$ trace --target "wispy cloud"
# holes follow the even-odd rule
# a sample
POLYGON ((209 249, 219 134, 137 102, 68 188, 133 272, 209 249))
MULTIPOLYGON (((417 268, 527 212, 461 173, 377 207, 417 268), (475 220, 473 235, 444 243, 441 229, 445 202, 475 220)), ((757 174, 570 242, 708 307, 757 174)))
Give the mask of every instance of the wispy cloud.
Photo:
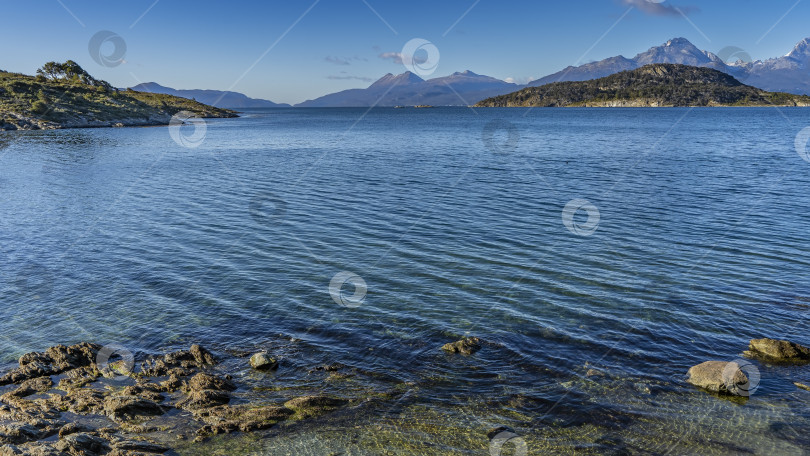
POLYGON ((350 57, 327 56, 324 61, 338 65, 350 65, 352 61, 367 61, 367 59, 358 56, 350 57))
POLYGON ((385 52, 378 55, 378 57, 382 59, 391 59, 394 63, 398 64, 402 64, 403 63, 402 54, 399 52, 385 52))
POLYGON ((373 79, 368 77, 357 76, 351 75, 346 75, 340 74, 342 75, 329 75, 328 74, 327 79, 336 80, 358 80, 362 81, 369 82, 373 81, 373 79))
POLYGON ((622 0, 623 4, 634 7, 647 14, 662 16, 679 16, 697 11, 696 7, 687 6, 681 7, 677 7, 666 2, 659 2, 652 0, 622 0))
MULTIPOLYGON (((403 54, 400 52, 385 52, 378 55, 378 57, 385 60, 390 59, 396 64, 403 64, 403 54)), ((413 63, 419 64, 427 62, 428 56, 413 55, 408 59, 413 61, 413 63)))

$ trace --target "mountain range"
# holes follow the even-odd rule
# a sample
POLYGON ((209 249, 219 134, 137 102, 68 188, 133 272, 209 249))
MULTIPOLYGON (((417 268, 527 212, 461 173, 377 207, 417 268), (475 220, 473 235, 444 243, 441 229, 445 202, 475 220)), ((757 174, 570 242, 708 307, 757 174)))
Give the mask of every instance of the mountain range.
POLYGON ((323 107, 350 106, 365 107, 369 106, 428 105, 470 105, 480 100, 494 95, 507 93, 520 89, 521 86, 491 77, 478 74, 468 71, 454 73, 448 76, 425 80, 410 71, 397 75, 387 74, 365 89, 351 89, 327 95, 300 103, 295 107, 323 107))
MULTIPOLYGON (((296 107, 348 107, 429 105, 444 106, 467 106, 484 99, 554 82, 585 81, 604 77, 624 71, 637 69, 650 64, 678 64, 715 69, 728 74, 747 84, 767 91, 784 92, 800 95, 810 94, 810 37, 801 41, 785 56, 752 62, 739 48, 728 48, 718 54, 731 54, 725 58, 698 48, 685 38, 674 38, 659 46, 655 46, 631 58, 616 56, 578 66, 570 66, 560 71, 522 85, 507 82, 493 77, 477 74, 469 70, 426 80, 409 71, 398 75, 387 74, 366 88, 351 89, 329 94, 297 104, 296 107), (733 62, 735 56, 742 58, 733 62)), ((178 90, 147 82, 132 89, 185 97, 219 107, 235 108, 266 107, 287 107, 290 105, 250 98, 240 93, 211 90, 178 90)))
POLYGON ((261 108, 284 107, 290 107, 290 104, 279 104, 268 100, 251 98, 241 93, 229 91, 209 90, 194 89, 186 90, 180 90, 163 86, 154 82, 147 82, 130 88, 135 91, 171 95, 195 100, 201 103, 221 108, 239 109, 244 108, 261 108))

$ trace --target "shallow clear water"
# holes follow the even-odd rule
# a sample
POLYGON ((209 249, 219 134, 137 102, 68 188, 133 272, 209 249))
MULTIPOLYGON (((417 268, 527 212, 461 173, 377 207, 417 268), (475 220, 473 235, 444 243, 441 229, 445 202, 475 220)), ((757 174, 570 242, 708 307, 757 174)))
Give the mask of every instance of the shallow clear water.
MULTIPOLYGON (((417 385, 407 400, 368 412, 370 435, 404 434, 441 446, 445 452, 487 452, 486 427, 507 423, 527 439, 530 455, 548 451, 686 453, 774 452, 799 455, 809 443, 810 393, 794 388, 792 381, 810 381, 810 369, 756 364, 762 381, 750 400, 736 404, 695 390, 682 380, 688 367, 709 359, 738 359, 752 337, 778 337, 808 345, 810 243, 807 239, 810 167, 794 150, 794 136, 810 123, 810 111, 798 109, 436 109, 317 109, 255 110, 238 119, 208 120, 205 139, 197 149, 176 145, 165 127, 0 133, 0 357, 6 363, 25 352, 82 340, 119 344, 141 354, 196 342, 218 347, 256 348, 281 335, 301 341, 295 354, 310 363, 339 362, 373 373, 383 383, 417 385), (600 222, 591 236, 576 235, 563 224, 563 207, 580 197, 598 208, 600 222), (363 278, 369 291, 358 307, 339 306, 329 294, 330 280, 343 270, 363 278), (464 335, 476 335, 488 343, 472 359, 442 355, 437 348, 464 335), (431 420, 423 405, 447 425, 441 433, 407 426, 409 413, 431 420), (599 381, 585 375, 591 367, 610 374, 599 381)), ((328 447, 353 445, 316 432, 328 447)), ((573 222, 585 227, 587 215, 579 210, 573 222)), ((391 453, 407 452, 381 442, 391 453)), ((284 445, 285 435, 266 445, 284 445)))

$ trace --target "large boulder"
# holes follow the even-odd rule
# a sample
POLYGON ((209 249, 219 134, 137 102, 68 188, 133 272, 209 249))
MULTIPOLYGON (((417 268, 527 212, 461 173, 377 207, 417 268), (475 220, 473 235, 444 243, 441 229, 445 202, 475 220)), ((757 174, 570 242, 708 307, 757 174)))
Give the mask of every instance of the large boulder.
POLYGON ((760 339, 752 339, 749 343, 749 354, 766 358, 774 361, 791 362, 797 362, 810 361, 810 348, 791 342, 784 340, 778 340, 766 338, 760 339))
POLYGON ((745 373, 741 370, 741 366, 736 362, 716 361, 707 361, 690 368, 687 374, 688 375, 687 382, 694 385, 715 393, 724 394, 747 396, 749 392, 750 386, 749 380, 745 373))

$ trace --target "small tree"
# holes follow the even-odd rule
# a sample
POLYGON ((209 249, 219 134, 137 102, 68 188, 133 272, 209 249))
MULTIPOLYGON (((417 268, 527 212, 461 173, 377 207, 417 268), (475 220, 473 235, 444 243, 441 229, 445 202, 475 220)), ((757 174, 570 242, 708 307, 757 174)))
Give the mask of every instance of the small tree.
POLYGON ((48 110, 48 104, 41 100, 37 100, 33 102, 31 106, 31 110, 35 113, 40 114, 45 114, 48 110))

